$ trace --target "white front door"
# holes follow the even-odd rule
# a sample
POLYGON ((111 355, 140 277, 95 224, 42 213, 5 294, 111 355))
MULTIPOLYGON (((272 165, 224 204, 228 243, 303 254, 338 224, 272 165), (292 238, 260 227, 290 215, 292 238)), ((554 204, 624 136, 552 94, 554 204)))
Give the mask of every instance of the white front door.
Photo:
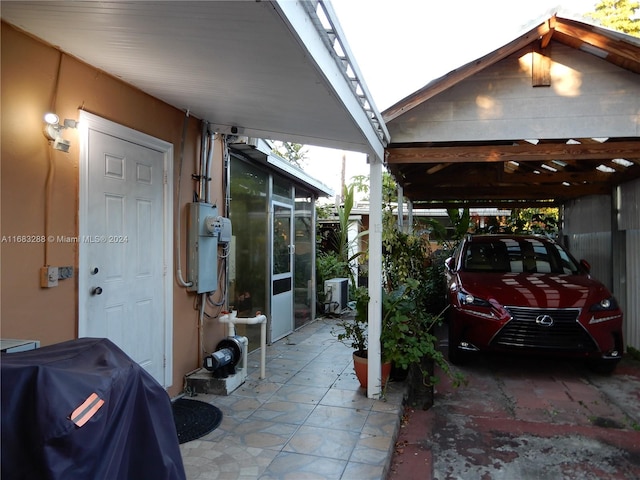
POLYGON ((171 383, 170 359, 172 334, 171 305, 171 253, 170 190, 168 185, 171 145, 91 115, 83 114, 80 120, 83 130, 83 151, 81 155, 79 266, 79 337, 107 337, 150 373, 164 387, 171 383))
POLYGON ((292 332, 294 327, 293 308, 293 251, 294 247, 293 238, 293 208, 285 204, 272 202, 272 261, 271 284, 271 323, 270 342, 276 341, 292 332))

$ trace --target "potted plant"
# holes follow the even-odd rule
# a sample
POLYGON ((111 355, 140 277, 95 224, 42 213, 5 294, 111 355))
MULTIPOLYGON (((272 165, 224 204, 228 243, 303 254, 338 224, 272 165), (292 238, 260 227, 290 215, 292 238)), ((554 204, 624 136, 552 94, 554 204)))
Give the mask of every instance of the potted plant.
MULTIPOLYGON (((353 349, 353 354, 354 370, 361 386, 366 389, 368 385, 368 311, 369 295, 366 287, 357 287, 353 292, 355 304, 355 311, 353 315, 340 320, 332 331, 339 341, 353 349)), ((382 360, 382 372, 381 385, 385 385, 390 375, 392 364, 385 356, 383 351, 382 360)))
MULTIPOLYGON (((408 372, 409 384, 408 403, 427 409, 433 403, 433 387, 437 380, 433 373, 435 364, 458 385, 465 380, 461 375, 452 371, 442 352, 438 348, 438 340, 433 329, 442 322, 442 312, 433 312, 434 306, 439 304, 430 297, 440 294, 430 287, 443 283, 429 277, 441 270, 431 268, 431 252, 427 238, 421 235, 401 231, 397 226, 393 212, 392 181, 387 181, 386 205, 383 214, 383 250, 382 269, 383 273, 382 314, 380 339, 382 362, 385 367, 384 379, 391 364, 408 372)), ((354 349, 354 366, 366 358, 368 341, 367 337, 369 296, 366 288, 361 287, 354 290, 355 304, 355 317, 341 320, 334 331, 338 340, 354 349)), ((366 380, 361 380, 361 384, 366 384, 366 380)))
POLYGON ((438 380, 434 373, 435 365, 457 385, 466 381, 462 375, 453 371, 438 346, 439 341, 435 333, 435 328, 442 323, 443 314, 441 298, 445 295, 439 288, 442 284, 441 269, 434 266, 432 260, 433 256, 427 235, 422 232, 404 231, 398 226, 394 210, 396 200, 394 182, 389 182, 389 188, 385 189, 385 205, 383 211, 383 250, 382 254, 383 288, 383 321, 381 337, 382 348, 387 358, 400 368, 408 370, 409 389, 407 403, 427 410, 433 403, 433 387, 438 380))
MULTIPOLYGON (((380 339, 382 363, 382 386, 387 382, 393 366, 409 374, 411 381, 427 387, 427 397, 437 379, 433 375, 433 363, 437 364, 444 371, 454 377, 444 356, 438 349, 438 340, 432 329, 441 322, 441 316, 428 313, 418 303, 420 285, 417 280, 410 279, 391 292, 382 291, 382 314, 380 339)), ((356 306, 354 315, 340 320, 333 331, 339 341, 353 349, 354 370, 362 387, 367 387, 368 361, 368 306, 369 298, 366 287, 359 287, 354 294, 356 306)), ((417 397, 421 388, 410 388, 410 397, 417 397)))

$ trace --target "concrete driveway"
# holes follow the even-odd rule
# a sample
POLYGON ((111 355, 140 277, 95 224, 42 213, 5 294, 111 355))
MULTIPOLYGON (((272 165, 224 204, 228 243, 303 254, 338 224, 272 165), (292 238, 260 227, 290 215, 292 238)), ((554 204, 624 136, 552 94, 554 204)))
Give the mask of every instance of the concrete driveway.
POLYGON ((388 477, 392 480, 499 479, 511 480, 606 479, 640 479, 640 362, 626 356, 611 376, 594 374, 580 362, 573 361, 505 356, 481 356, 460 370, 468 378, 468 384, 456 389, 444 378, 436 388, 434 407, 427 411, 406 409, 388 477))

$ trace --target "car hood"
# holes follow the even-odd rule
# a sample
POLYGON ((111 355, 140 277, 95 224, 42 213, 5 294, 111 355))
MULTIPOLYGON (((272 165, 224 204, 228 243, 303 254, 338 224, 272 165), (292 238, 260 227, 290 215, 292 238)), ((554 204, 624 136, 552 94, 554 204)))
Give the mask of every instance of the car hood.
POLYGON ((477 297, 506 306, 515 306, 545 308, 578 308, 597 301, 608 294, 604 286, 599 282, 586 275, 546 274, 512 273, 498 274, 471 273, 459 272, 460 286, 463 290, 477 297))

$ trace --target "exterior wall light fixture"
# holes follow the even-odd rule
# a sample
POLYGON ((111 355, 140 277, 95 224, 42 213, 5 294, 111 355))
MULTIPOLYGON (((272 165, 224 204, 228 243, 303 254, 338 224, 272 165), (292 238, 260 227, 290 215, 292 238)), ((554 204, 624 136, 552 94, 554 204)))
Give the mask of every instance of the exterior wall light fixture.
POLYGON ((44 129, 44 134, 46 138, 53 142, 53 147, 58 150, 68 152, 70 147, 70 141, 63 139, 61 134, 63 129, 70 128, 77 128, 78 122, 71 119, 65 119, 61 125, 59 122, 59 116, 50 112, 45 114, 44 119, 45 124, 44 129))

